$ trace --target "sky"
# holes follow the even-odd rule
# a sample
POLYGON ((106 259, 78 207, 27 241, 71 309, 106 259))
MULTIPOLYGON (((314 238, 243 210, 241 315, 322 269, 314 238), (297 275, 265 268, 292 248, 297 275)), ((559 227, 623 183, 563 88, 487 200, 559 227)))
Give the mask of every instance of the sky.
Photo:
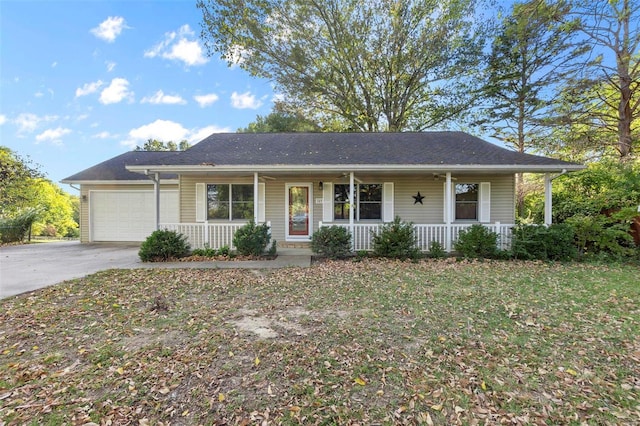
MULTIPOLYGON (((193 144, 216 132, 232 132, 271 112, 275 95, 271 82, 253 77, 238 67, 230 67, 217 56, 208 56, 200 37, 201 12, 195 5, 195 0, 118 1, 16 0, 0 0, 0 144, 40 165, 47 178, 55 182, 143 144, 148 138, 178 142, 185 139, 193 144)), ((69 186, 60 184, 67 192, 76 193, 69 186)))

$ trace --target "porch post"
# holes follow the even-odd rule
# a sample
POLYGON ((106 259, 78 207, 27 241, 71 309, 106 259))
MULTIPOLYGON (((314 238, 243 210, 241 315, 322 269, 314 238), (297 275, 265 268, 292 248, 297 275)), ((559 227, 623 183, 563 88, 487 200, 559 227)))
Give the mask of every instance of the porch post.
POLYGON ((547 227, 552 224, 552 180, 550 174, 546 173, 544 176, 544 192, 545 190, 544 199, 544 223, 547 227))
POLYGON ((353 250, 355 250, 354 226, 355 201, 354 194, 355 196, 354 181, 354 172, 350 172, 350 186, 349 199, 350 203, 349 216, 349 226, 351 237, 351 245, 353 250))
POLYGON ((445 240, 445 248, 447 252, 450 252, 452 248, 451 227, 451 220, 452 216, 451 212, 452 202, 452 185, 451 172, 447 172, 446 175, 444 204, 445 227, 446 231, 445 240))
POLYGON ((153 180, 154 184, 155 202, 155 230, 159 230, 160 220, 160 184, 159 173, 155 173, 153 180))
POLYGON ((259 186, 258 177, 258 172, 254 172, 254 185, 253 183, 254 189, 254 223, 258 225, 259 211, 259 195, 258 184, 259 186))

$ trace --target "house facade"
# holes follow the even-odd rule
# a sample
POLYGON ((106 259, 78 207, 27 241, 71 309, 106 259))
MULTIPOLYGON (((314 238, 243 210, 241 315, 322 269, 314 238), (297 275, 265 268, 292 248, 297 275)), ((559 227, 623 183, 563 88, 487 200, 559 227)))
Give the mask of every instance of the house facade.
POLYGON ((419 133, 354 133, 214 134, 183 152, 129 152, 64 179, 63 183, 79 185, 81 200, 81 238, 82 242, 105 241, 143 241, 154 229, 173 229, 185 234, 193 247, 233 247, 233 232, 249 221, 269 224, 273 238, 280 248, 307 247, 314 232, 323 226, 346 226, 352 234, 354 250, 371 250, 371 232, 397 217, 414 223, 419 247, 426 251, 434 240, 450 249, 460 230, 479 222, 500 234, 500 243, 506 246, 515 220, 515 173, 541 173, 545 175, 547 222, 551 221, 551 183, 554 176, 583 168, 579 165, 549 158, 513 152, 462 132, 423 132, 419 133))

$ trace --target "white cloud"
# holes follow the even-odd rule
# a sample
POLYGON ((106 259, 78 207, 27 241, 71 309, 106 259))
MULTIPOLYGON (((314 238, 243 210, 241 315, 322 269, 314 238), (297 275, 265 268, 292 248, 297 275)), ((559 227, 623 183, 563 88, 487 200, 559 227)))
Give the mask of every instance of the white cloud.
POLYGON ((56 67, 58 63, 54 61, 51 65, 52 68, 55 68, 56 67))
POLYGON ((118 35, 119 36, 123 29, 128 28, 123 17, 109 17, 96 27, 89 31, 97 37, 106 41, 110 43, 115 41, 118 35))
POLYGON ((239 65, 245 62, 250 55, 250 51, 244 47, 239 45, 231 45, 227 51, 225 56, 228 61, 234 66, 239 65))
POLYGON ((231 96, 231 102, 233 107, 239 109, 256 109, 260 107, 264 103, 260 100, 257 100, 256 97, 249 92, 248 91, 244 93, 240 94, 234 91, 231 96))
POLYGON ((85 83, 82 87, 76 89, 75 96, 78 97, 87 95, 95 92, 104 84, 101 80, 97 80, 99 81, 89 83, 85 83))
POLYGON ((14 121, 18 128, 18 133, 31 133, 36 130, 40 123, 45 122, 51 122, 56 120, 59 118, 56 116, 51 116, 51 115, 40 117, 35 114, 29 113, 22 113, 16 117, 14 121))
POLYGON ((205 108, 203 107, 209 106, 216 102, 219 98, 217 94, 212 93, 210 94, 202 95, 198 95, 194 96, 194 100, 198 103, 200 107, 205 108))
POLYGON ((111 81, 110 85, 103 90, 100 95, 99 101, 105 105, 110 104, 118 103, 125 99, 133 100, 134 93, 128 89, 129 83, 126 79, 122 78, 115 78, 111 81))
POLYGON ((222 128, 222 127, 215 126, 211 126, 207 126, 203 128, 193 131, 188 139, 188 141, 192 144, 199 142, 209 136, 213 133, 228 133, 233 131, 227 127, 222 128))
POLYGON ((121 144, 132 148, 138 145, 141 145, 149 139, 156 139, 162 141, 173 141, 177 143, 183 140, 186 140, 192 143, 198 142, 208 136, 212 133, 229 132, 229 128, 222 128, 215 126, 208 126, 204 128, 194 129, 190 130, 185 128, 179 123, 168 120, 163 120, 159 119, 151 123, 133 129, 129 131, 127 139, 122 141, 121 144))
POLYGON ((0 125, 2 125, 7 122, 7 119, 5 115, 1 114, 0 115, 0 125))
POLYGON ((144 53, 145 57, 153 58, 159 56, 166 59, 182 61, 186 66, 203 65, 210 60, 204 55, 204 51, 194 32, 190 29, 189 25, 184 25, 177 31, 165 33, 165 39, 144 53))
POLYGON ((36 94, 35 92, 34 97, 39 98, 43 97, 45 95, 40 91, 36 92, 36 94))
POLYGON ((115 68, 117 64, 114 62, 110 61, 106 61, 105 64, 107 68, 107 72, 112 72, 115 68))
POLYGON ((172 105, 179 104, 186 104, 187 102, 182 97, 175 95, 166 95, 161 89, 152 96, 143 98, 140 103, 163 104, 168 104, 172 105))
POLYGON ((112 137, 111 133, 107 132, 108 131, 104 131, 93 135, 92 137, 94 138, 101 139, 107 139, 112 137))
POLYGON ((67 134, 71 133, 71 130, 66 128, 59 127, 55 129, 48 129, 36 136, 36 141, 39 143, 48 141, 54 143, 52 144, 61 145, 62 143, 61 138, 67 134))

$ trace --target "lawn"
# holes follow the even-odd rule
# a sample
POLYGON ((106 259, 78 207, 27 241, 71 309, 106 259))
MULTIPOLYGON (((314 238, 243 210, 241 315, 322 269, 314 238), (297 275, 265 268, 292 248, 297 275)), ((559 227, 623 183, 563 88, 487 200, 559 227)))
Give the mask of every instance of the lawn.
POLYGON ((640 272, 637 267, 513 262, 459 262, 452 259, 412 263, 366 259, 362 261, 324 262, 305 269, 263 270, 111 270, 29 294, 0 301, 0 424, 128 424, 132 425, 309 424, 640 424, 640 272))

